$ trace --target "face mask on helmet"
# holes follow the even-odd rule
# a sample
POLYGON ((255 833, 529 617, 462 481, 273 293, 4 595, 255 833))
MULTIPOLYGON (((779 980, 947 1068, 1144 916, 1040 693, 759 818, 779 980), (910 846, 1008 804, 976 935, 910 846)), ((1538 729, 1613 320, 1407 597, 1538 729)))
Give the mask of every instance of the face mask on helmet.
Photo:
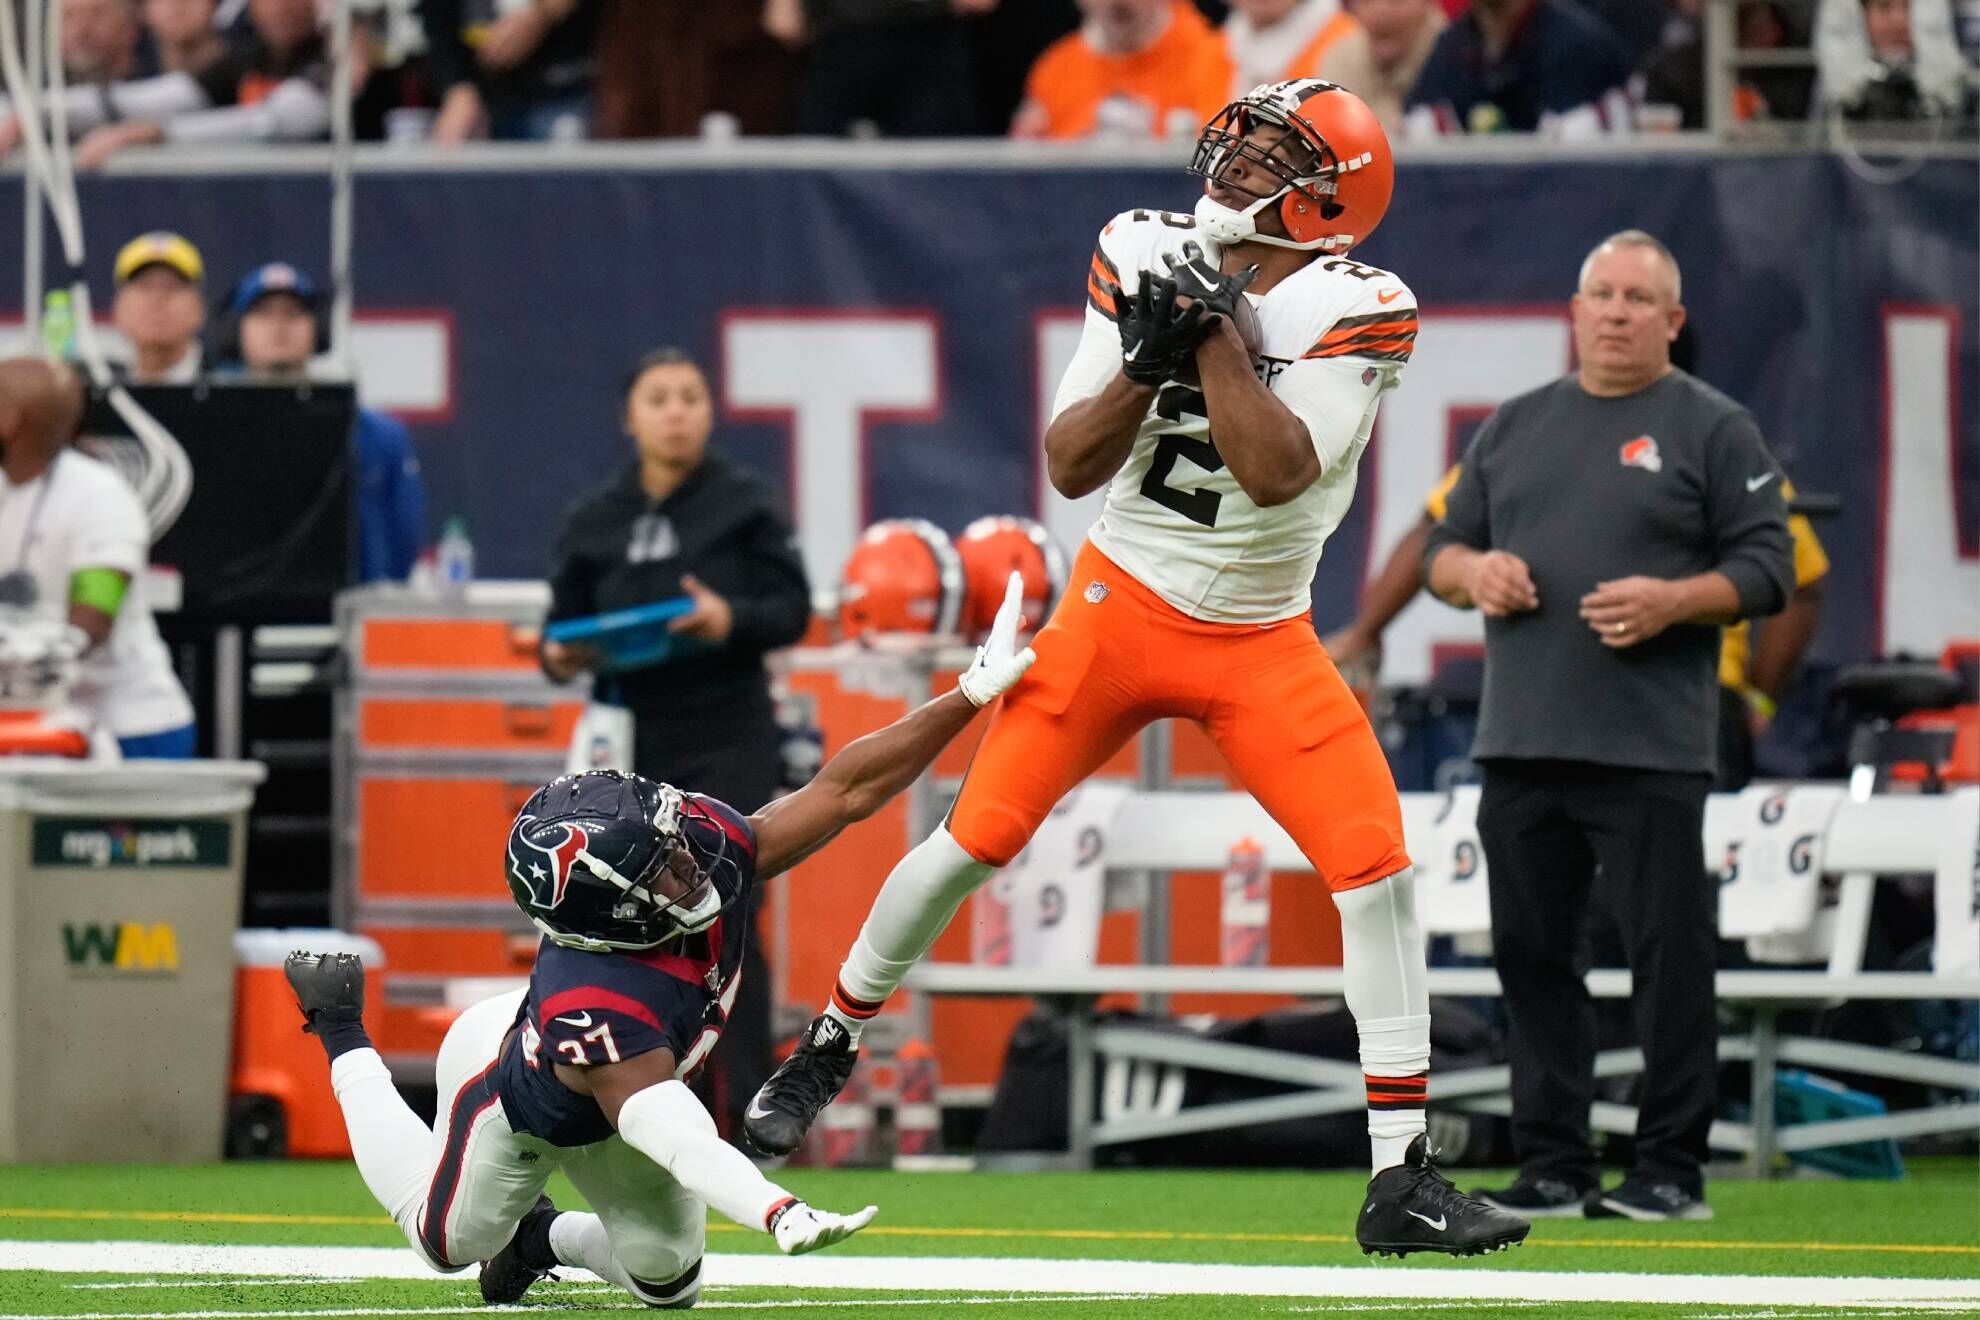
POLYGON ((1295 124, 1256 93, 1227 106, 1203 128, 1188 171, 1206 181, 1206 191, 1193 208, 1196 221, 1213 240, 1226 246, 1248 241, 1296 249, 1345 249, 1354 242, 1354 235, 1328 232, 1327 222, 1342 210, 1335 202, 1338 175, 1355 165, 1343 165, 1324 137, 1309 125, 1295 124), (1261 232, 1257 220, 1270 207, 1277 207, 1287 234, 1261 232), (1213 184, 1252 200, 1240 209, 1227 206, 1208 195, 1213 184), (1245 167, 1240 178, 1234 168, 1241 161, 1245 167))
POLYGON ((519 906, 548 937, 560 945, 597 952, 647 949, 709 928, 740 892, 740 871, 727 834, 702 805, 672 787, 607 770, 561 780, 538 793, 510 831, 508 881, 519 906))

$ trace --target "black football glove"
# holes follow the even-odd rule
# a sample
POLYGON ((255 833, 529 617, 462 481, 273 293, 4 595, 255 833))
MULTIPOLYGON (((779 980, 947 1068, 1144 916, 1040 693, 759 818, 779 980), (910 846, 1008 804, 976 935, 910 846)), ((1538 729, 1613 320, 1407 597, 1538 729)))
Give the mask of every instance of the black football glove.
POLYGON ((1178 283, 1174 278, 1156 276, 1143 270, 1138 290, 1117 319, 1123 350, 1123 375, 1136 384, 1159 386, 1167 382, 1185 364, 1192 361, 1194 353, 1215 325, 1200 301, 1183 308, 1177 308, 1178 283))
POLYGON ((1172 269, 1175 284, 1180 294, 1192 298, 1212 317, 1228 319, 1234 318, 1237 303, 1259 275, 1259 268, 1255 263, 1236 273, 1225 274, 1198 251, 1190 260, 1176 264, 1172 269))

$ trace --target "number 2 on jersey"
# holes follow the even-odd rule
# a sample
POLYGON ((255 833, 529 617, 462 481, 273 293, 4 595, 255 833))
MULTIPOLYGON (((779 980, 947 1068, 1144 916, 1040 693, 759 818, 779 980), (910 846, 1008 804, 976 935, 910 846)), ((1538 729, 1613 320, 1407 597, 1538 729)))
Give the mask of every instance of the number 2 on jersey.
MULTIPOLYGON (((1206 489, 1183 489, 1167 484, 1179 456, 1206 472, 1220 472, 1225 466, 1212 437, 1199 438, 1173 433, 1161 436, 1138 493, 1152 501, 1205 527, 1214 527, 1223 493, 1206 489)), ((1185 414, 1207 419, 1207 405, 1202 393, 1176 384, 1165 385, 1157 399, 1155 414, 1170 421, 1178 420, 1185 414)))

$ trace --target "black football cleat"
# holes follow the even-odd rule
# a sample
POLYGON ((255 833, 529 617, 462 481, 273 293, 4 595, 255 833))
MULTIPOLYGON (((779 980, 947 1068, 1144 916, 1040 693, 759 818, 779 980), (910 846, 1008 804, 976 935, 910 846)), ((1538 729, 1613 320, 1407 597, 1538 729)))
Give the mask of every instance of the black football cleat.
POLYGON ((1471 1195, 1486 1205, 1530 1219, 1545 1218, 1588 1218, 1591 1200, 1596 1196, 1596 1189, 1580 1187, 1565 1180, 1531 1176, 1521 1173, 1510 1187, 1496 1190, 1474 1190, 1471 1195))
POLYGON ((1702 1185, 1697 1193, 1675 1182, 1654 1182, 1633 1173, 1615 1189, 1592 1199, 1588 1212, 1590 1218, 1624 1217, 1641 1222, 1676 1220, 1706 1221, 1714 1217, 1712 1209, 1703 1199, 1702 1185))
POLYGON ((744 1112, 743 1135, 751 1148, 766 1156, 785 1156, 797 1148, 816 1117, 846 1085, 857 1059, 857 1051, 841 1023, 822 1013, 804 1030, 793 1053, 760 1088, 744 1112))
POLYGON ((361 1027, 364 990, 364 969, 359 955, 344 953, 318 955, 296 950, 285 959, 284 971, 306 1020, 305 1031, 322 1036, 326 1028, 361 1027))
POLYGON ((517 1302, 534 1283, 550 1275, 557 1263, 548 1246, 549 1223, 559 1214, 547 1195, 540 1195, 531 1210, 525 1214, 508 1244, 494 1256, 480 1266, 478 1280, 481 1296, 487 1304, 504 1305, 517 1302))
POLYGON ((1357 1240, 1365 1254, 1404 1256, 1421 1250, 1466 1257, 1507 1248, 1523 1241, 1530 1231, 1530 1221, 1466 1195, 1436 1170, 1422 1135, 1410 1144, 1403 1164, 1380 1171, 1370 1180, 1368 1194, 1357 1223, 1357 1240))

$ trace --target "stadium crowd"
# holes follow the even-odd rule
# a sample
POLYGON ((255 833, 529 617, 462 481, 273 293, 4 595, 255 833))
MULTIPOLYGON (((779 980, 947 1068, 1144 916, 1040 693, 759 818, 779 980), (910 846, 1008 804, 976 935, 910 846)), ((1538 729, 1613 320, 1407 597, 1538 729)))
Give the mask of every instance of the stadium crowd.
MULTIPOLYGON (((1369 100, 1392 132, 1411 137, 1533 131, 1567 139, 1706 126, 1706 0, 869 0, 775 0, 713 7, 690 0, 354 0, 353 111, 358 137, 371 140, 554 140, 769 134, 1137 139, 1184 137, 1232 96, 1259 82, 1312 75, 1341 83, 1369 100)), ((125 149, 163 142, 311 141, 327 137, 332 121, 328 0, 61 0, 63 57, 79 166, 90 169, 125 149)), ((1980 35, 1980 0, 1726 0, 1744 54, 1730 109, 1737 121, 1806 119, 1813 113, 1882 120, 1971 118, 1980 35)), ((19 145, 18 125, 0 106, 0 155, 19 145)))

